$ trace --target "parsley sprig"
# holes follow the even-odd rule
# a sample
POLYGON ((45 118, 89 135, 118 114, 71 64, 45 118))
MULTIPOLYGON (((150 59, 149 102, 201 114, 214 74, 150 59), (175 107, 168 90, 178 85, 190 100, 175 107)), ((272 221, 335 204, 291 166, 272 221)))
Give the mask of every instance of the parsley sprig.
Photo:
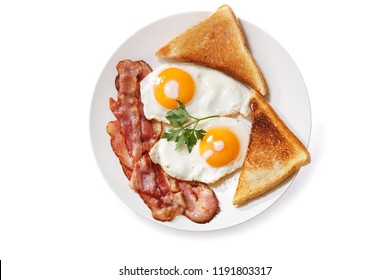
POLYGON ((184 145, 186 145, 189 153, 191 153, 193 148, 196 144, 198 140, 201 140, 204 136, 206 132, 204 129, 196 129, 196 127, 200 121, 212 118, 219 117, 219 115, 214 115, 202 118, 197 118, 190 115, 187 111, 185 105, 181 101, 177 100, 179 107, 173 110, 167 111, 166 117, 172 126, 168 131, 163 133, 162 138, 172 141, 176 142, 176 150, 180 148, 184 145))

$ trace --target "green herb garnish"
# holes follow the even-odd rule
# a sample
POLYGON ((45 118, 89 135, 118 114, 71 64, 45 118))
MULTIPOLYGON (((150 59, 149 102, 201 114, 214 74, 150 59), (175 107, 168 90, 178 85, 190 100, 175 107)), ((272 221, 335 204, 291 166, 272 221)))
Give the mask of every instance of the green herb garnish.
POLYGON ((167 112, 166 117, 172 126, 168 132, 163 132, 162 138, 172 141, 176 142, 176 150, 180 148, 185 144, 187 147, 189 153, 191 153, 193 148, 196 144, 198 140, 201 140, 204 136, 206 132, 204 129, 196 129, 196 127, 200 121, 212 118, 219 117, 218 115, 215 115, 202 118, 197 118, 190 115, 187 111, 184 104, 181 101, 177 100, 179 107, 176 109, 167 112))

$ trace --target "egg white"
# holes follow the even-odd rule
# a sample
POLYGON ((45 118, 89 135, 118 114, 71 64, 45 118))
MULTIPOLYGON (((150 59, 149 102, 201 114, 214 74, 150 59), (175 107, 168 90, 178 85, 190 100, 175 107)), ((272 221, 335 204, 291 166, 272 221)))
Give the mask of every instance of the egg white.
POLYGON ((186 104, 186 108, 190 115, 200 118, 212 115, 217 115, 224 116, 233 115, 239 113, 246 116, 250 114, 250 101, 252 94, 251 90, 241 82, 219 71, 210 68, 188 63, 168 63, 157 68, 143 79, 140 86, 141 98, 144 105, 144 114, 147 119, 155 119, 167 123, 169 123, 165 116, 170 109, 165 108, 157 102, 154 93, 154 86, 160 72, 168 68, 174 67, 182 69, 192 76, 195 83, 195 91, 192 100, 186 104))
POLYGON ((169 175, 178 179, 190 181, 199 181, 208 184, 214 183, 229 174, 242 167, 248 145, 251 126, 251 122, 240 116, 236 118, 220 117, 202 122, 196 127, 207 130, 214 127, 226 127, 235 133, 239 140, 240 144, 240 150, 236 159, 226 165, 219 167, 214 167, 208 164, 204 158, 200 155, 199 147, 200 141, 195 145, 191 153, 189 153, 186 145, 176 150, 176 143, 165 139, 161 139, 154 145, 149 154, 153 162, 160 164, 163 170, 169 175))

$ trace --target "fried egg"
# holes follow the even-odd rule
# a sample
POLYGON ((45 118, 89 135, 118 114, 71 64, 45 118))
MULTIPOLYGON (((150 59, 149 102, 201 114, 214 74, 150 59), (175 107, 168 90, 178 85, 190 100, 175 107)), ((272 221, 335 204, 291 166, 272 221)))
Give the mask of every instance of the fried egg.
POLYGON ((206 133, 202 140, 197 142, 190 154, 186 146, 176 149, 176 143, 165 139, 161 139, 154 145, 149 154, 153 162, 160 164, 164 171, 169 175, 178 179, 190 181, 198 181, 209 184, 214 183, 231 173, 242 167, 249 141, 251 122, 242 117, 235 118, 223 117, 219 117, 202 122, 195 128, 204 129, 206 133))
POLYGON ((167 123, 169 123, 165 116, 167 112, 178 107, 177 99, 184 103, 189 114, 200 118, 212 115, 218 115, 222 116, 233 115, 239 113, 246 116, 251 112, 249 105, 252 94, 249 88, 237 80, 219 71, 205 67, 188 63, 168 63, 157 68, 143 79, 140 86, 141 99, 144 105, 144 113, 147 119, 155 119, 167 123))

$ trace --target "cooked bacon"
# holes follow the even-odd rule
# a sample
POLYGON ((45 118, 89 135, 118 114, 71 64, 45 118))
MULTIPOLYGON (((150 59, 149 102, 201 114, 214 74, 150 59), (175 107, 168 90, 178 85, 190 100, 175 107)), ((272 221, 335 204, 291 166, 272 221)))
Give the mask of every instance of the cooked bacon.
POLYGON ((118 100, 110 99, 110 108, 117 120, 109 122, 106 129, 110 136, 112 148, 119 160, 125 174, 130 181, 130 187, 137 192, 151 211, 154 218, 161 221, 171 221, 179 214, 183 214, 193 221, 199 223, 209 222, 219 211, 219 203, 213 191, 205 184, 198 182, 187 182, 175 179, 169 176, 162 170, 161 166, 152 162, 148 154, 151 148, 158 140, 162 132, 162 126, 159 122, 147 120, 144 115, 140 94, 140 82, 152 69, 143 61, 134 62, 130 60, 125 60, 118 63, 117 67, 118 75, 115 80, 115 84, 118 91, 118 100))
POLYGON ((143 105, 140 98, 139 83, 145 76, 151 72, 151 68, 143 61, 134 62, 129 60, 125 60, 118 63, 117 66, 118 75, 115 82, 116 87, 118 91, 118 97, 116 102, 113 98, 110 98, 110 108, 120 125, 120 131, 122 135, 124 135, 126 147, 134 163, 140 160, 143 154, 149 152, 151 146, 158 141, 162 131, 162 125, 155 121, 150 121, 146 119, 143 113, 143 105))
POLYGON ((179 181, 179 187, 183 194, 187 205, 184 215, 193 221, 199 223, 205 223, 211 220, 219 210, 219 204, 214 192, 206 184, 198 183, 179 181))
POLYGON ((130 180, 134 166, 134 161, 132 157, 130 156, 125 143, 125 139, 121 133, 120 132, 120 126, 118 121, 112 121, 110 122, 109 122, 106 129, 108 133, 110 136, 111 145, 115 154, 118 158, 120 161, 120 163, 125 174, 128 179, 130 180))
POLYGON ((184 212, 186 205, 182 194, 179 190, 170 188, 170 184, 168 176, 163 171, 160 166, 151 162, 149 155, 145 154, 136 165, 129 185, 138 193, 151 210, 154 218, 161 221, 171 221, 175 216, 184 212))

